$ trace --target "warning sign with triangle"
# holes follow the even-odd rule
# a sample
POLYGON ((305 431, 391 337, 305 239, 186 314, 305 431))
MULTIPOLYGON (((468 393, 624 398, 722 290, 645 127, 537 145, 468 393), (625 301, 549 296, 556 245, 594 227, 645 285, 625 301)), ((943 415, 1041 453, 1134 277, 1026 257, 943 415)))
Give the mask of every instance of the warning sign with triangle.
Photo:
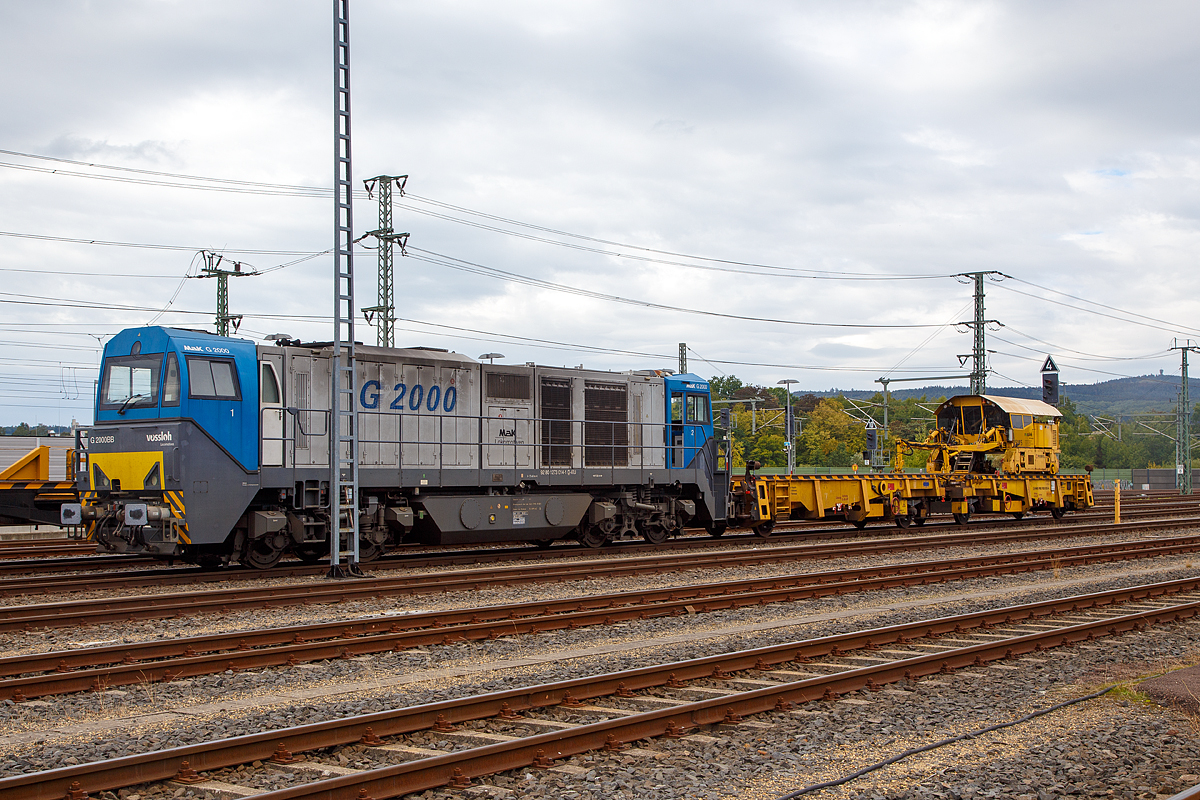
POLYGON ((1048 355, 1041 369, 1041 372, 1059 372, 1058 368, 1051 356, 1048 355))

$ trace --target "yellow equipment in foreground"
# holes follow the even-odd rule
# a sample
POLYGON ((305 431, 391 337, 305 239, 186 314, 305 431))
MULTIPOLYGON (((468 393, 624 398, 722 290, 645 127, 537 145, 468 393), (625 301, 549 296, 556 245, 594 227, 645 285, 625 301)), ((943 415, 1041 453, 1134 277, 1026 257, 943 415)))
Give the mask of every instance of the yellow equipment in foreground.
POLYGON ((957 523, 964 524, 972 513, 1005 513, 1019 519, 1029 512, 1047 511, 1057 520, 1066 512, 1089 508, 1095 503, 1089 475, 1059 475, 1058 410, 1040 401, 985 395, 951 397, 936 410, 937 426, 923 442, 900 442, 898 461, 919 449, 932 451, 924 473, 825 476, 805 475, 753 475, 752 470, 733 480, 731 522, 752 527, 762 536, 769 535, 777 520, 845 520, 860 528, 872 521, 893 521, 901 528, 922 524, 933 514, 952 514, 957 523))

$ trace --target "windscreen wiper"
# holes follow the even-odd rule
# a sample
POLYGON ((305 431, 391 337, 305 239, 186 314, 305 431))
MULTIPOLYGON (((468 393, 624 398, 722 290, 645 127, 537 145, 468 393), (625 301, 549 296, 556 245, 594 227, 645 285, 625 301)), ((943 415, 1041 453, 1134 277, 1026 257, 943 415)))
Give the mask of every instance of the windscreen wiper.
POLYGON ((124 415, 129 406, 139 400, 144 399, 148 399, 149 396, 144 394, 138 394, 130 397, 124 402, 118 411, 118 415, 124 415))

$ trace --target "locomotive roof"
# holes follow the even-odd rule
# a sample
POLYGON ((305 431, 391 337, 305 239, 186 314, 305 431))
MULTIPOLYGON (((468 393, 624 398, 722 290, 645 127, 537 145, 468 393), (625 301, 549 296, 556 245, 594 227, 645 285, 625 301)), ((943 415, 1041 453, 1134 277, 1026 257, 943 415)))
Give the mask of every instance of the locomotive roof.
MULTIPOLYGON (((355 347, 356 358, 377 361, 386 361, 399 358, 423 359, 427 361, 440 361, 461 364, 479 364, 477 360, 465 355, 437 348, 414 347, 408 348, 390 348, 366 345, 356 342, 355 347)), ((333 342, 305 342, 296 346, 303 349, 318 350, 332 350, 333 342)))
POLYGON ((443 361, 467 364, 479 364, 477 360, 463 354, 436 348, 417 347, 401 348, 389 348, 385 347, 356 345, 356 356, 362 357, 387 359, 402 356, 438 361, 443 361))
POLYGON ((1061 412, 1053 406, 1038 400, 989 395, 961 395, 949 399, 940 406, 938 411, 956 405, 961 405, 961 401, 978 397, 997 406, 1003 411, 1010 414, 1024 414, 1033 416, 1054 417, 1062 417, 1061 412))

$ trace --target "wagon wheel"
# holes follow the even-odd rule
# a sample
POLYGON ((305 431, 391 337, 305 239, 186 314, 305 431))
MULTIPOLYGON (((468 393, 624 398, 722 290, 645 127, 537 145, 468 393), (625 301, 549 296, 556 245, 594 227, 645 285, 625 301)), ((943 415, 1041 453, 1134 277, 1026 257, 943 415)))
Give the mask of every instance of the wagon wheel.
POLYGON ((715 538, 719 538, 725 534, 728 526, 726 522, 716 522, 711 527, 705 528, 709 535, 715 538))
POLYGON ((895 516, 895 522, 897 526, 902 529, 907 529, 913 524, 914 520, 913 515, 907 514, 895 516))
POLYGON ((927 516, 922 514, 923 515, 913 515, 912 520, 913 524, 919 527, 923 526, 927 520, 927 516))
POLYGON ((868 519, 863 519, 861 520, 851 520, 852 525, 857 529, 862 530, 867 526, 868 519))
POLYGON ((1016 512, 1010 512, 1013 519, 1016 520, 1020 520, 1024 518, 1026 512, 1020 511, 1016 512))
POLYGON ((597 526, 588 526, 577 534, 577 541, 586 547, 597 549, 604 546, 608 539, 607 533, 597 526))
POLYGON ((965 525, 968 521, 970 517, 970 512, 966 512, 964 513, 954 513, 953 516, 955 523, 959 525, 965 525))
POLYGON ((274 547, 271 540, 277 537, 267 536, 262 538, 248 541, 239 561, 245 566, 257 569, 269 569, 275 566, 283 556, 283 549, 274 547))
POLYGON ((1065 509, 1061 507, 1054 506, 1050 507, 1051 516, 1056 520, 1062 519, 1065 513, 1065 509))
POLYGON ((753 528, 755 534, 762 538, 768 538, 770 537, 775 526, 774 520, 770 520, 761 523, 753 528))
POLYGON ((536 539, 529 542, 539 549, 547 549, 551 547, 555 540, 553 539, 536 539))

